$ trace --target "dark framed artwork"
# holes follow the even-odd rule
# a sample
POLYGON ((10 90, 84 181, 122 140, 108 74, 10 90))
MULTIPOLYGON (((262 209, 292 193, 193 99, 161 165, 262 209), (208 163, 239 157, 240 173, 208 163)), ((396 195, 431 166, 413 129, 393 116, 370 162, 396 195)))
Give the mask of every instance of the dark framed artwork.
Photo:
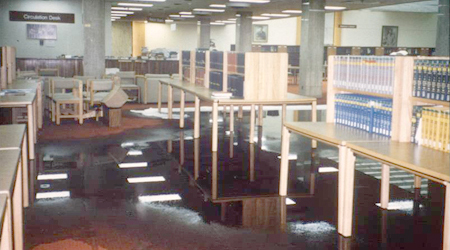
POLYGON ((28 39, 49 40, 56 40, 57 38, 57 27, 56 25, 42 24, 27 24, 27 37, 28 39))
POLYGON ((259 43, 267 43, 268 41, 268 25, 264 24, 256 24, 251 27, 253 27, 252 32, 252 42, 259 43))
POLYGON ((398 26, 382 26, 382 32, 381 47, 397 47, 398 33, 398 26))

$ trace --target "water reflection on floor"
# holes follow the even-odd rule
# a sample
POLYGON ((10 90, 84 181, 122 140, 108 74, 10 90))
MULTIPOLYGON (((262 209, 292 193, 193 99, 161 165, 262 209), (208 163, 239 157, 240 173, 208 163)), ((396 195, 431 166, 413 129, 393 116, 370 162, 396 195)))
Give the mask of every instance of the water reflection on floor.
MULTIPOLYGON (((48 199, 37 200, 27 212, 26 233, 26 242, 29 247, 59 239, 72 238, 79 239, 89 244, 109 249, 359 249, 400 249, 404 247, 416 247, 410 249, 438 249, 442 239, 442 229, 434 225, 440 224, 440 210, 432 206, 424 206, 413 211, 381 211, 375 205, 379 196, 379 180, 357 172, 355 178, 355 236, 350 239, 340 238, 336 232, 337 202, 337 172, 321 172, 321 167, 336 167, 335 162, 323 159, 337 157, 337 149, 320 144, 317 150, 311 151, 310 140, 294 135, 291 139, 290 166, 288 191, 289 199, 283 199, 278 196, 280 137, 281 125, 278 113, 265 113, 264 123, 253 136, 256 143, 249 144, 248 117, 236 120, 235 132, 228 132, 226 116, 219 125, 219 151, 212 154, 211 147, 209 114, 202 114, 202 125, 201 138, 194 140, 192 128, 181 130, 173 126, 160 129, 139 129, 103 139, 45 143, 39 146, 38 177, 35 187, 37 193, 70 192, 70 198, 48 199), (50 174, 58 174, 56 180, 48 180, 50 174), (164 202, 149 202, 156 199, 169 199, 164 202), (414 237, 414 235, 426 233, 427 237, 414 237)), ((411 199, 414 195, 392 187, 391 196, 395 199, 411 199)), ((306 112, 301 114, 301 119, 308 120, 310 115, 306 112)))

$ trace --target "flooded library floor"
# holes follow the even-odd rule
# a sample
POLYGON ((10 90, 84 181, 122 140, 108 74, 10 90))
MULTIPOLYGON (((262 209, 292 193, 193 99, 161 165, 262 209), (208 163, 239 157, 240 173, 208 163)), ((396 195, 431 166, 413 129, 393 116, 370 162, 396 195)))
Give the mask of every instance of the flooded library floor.
MULTIPOLYGON (((278 196, 279 173, 280 137, 281 126, 278 112, 265 112, 262 126, 253 135, 255 143, 250 144, 248 118, 236 119, 234 132, 229 132, 226 117, 219 124, 219 149, 217 153, 211 153, 211 142, 209 113, 202 113, 201 137, 194 140, 192 126, 181 130, 173 123, 165 127, 137 129, 120 134, 94 139, 42 142, 38 144, 34 189, 35 201, 25 212, 25 244, 28 249, 257 249, 441 249, 442 238, 443 188, 429 181, 426 195, 422 195, 391 185, 391 203, 404 205, 398 210, 387 211, 378 208, 380 180, 357 169, 355 176, 355 192, 353 230, 353 238, 342 238, 337 232, 337 149, 320 143, 317 149, 311 150, 311 140, 295 135, 291 136, 288 200, 278 196)), ((357 159, 357 164, 371 167, 371 160, 357 159)))

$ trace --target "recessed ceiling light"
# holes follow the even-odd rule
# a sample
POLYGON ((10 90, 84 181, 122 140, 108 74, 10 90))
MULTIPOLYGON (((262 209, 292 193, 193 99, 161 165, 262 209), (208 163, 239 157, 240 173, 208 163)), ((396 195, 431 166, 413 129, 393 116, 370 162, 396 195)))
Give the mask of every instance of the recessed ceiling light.
POLYGON ((131 177, 127 178, 127 181, 130 183, 141 183, 158 182, 164 182, 165 180, 166 179, 162 176, 151 176, 149 177, 131 177))
POLYGON ((128 11, 111 11, 111 13, 122 14, 134 14, 134 12, 128 11))
POLYGON ((40 192, 36 194, 36 199, 40 199, 55 198, 59 198, 70 197, 70 191, 58 191, 56 192, 40 192))
POLYGON ((288 17, 291 15, 287 14, 277 14, 269 13, 265 13, 260 15, 262 15, 262 16, 277 17, 288 17))
POLYGON ((166 194, 162 195, 155 195, 139 196, 139 201, 144 202, 149 202, 166 201, 181 200, 181 197, 177 194, 166 194))
POLYGON ((118 16, 112 16, 111 19, 120 19, 122 17, 118 16))
POLYGON ((166 19, 165 22, 168 23, 173 23, 174 21, 170 19, 166 19))
POLYGON ((266 20, 270 19, 270 17, 262 16, 252 16, 251 18, 255 20, 266 20))
POLYGON ((196 16, 194 15, 182 15, 179 17, 184 18, 193 18, 196 16))
POLYGON ((134 168, 147 167, 148 165, 148 163, 146 162, 138 162, 136 163, 123 163, 119 164, 119 168, 134 168))
POLYGON ((140 7, 152 7, 153 5, 154 4, 134 3, 119 3, 116 5, 121 6, 125 6, 140 7))
POLYGON ((144 9, 140 8, 135 8, 119 7, 111 7, 112 10, 118 10, 133 11, 141 11, 144 9))
POLYGON ((184 11, 178 13, 181 15, 192 15, 192 12, 184 11))
POLYGON ((302 12, 302 10, 283 10, 282 13, 297 14, 301 14, 302 12))
POLYGON ((127 152, 127 155, 134 156, 141 155, 143 154, 141 150, 131 150, 127 152))
POLYGON ((171 14, 173 15, 169 15, 169 17, 175 18, 179 18, 181 16, 177 14, 171 14))
POLYGON ((324 6, 325 10, 342 10, 346 9, 346 7, 336 6, 325 6, 325 8, 324 6))
POLYGON ((225 25, 225 23, 221 22, 212 22, 209 24, 214 25, 225 25))
POLYGON ((217 21, 217 22, 229 24, 233 24, 237 22, 235 21, 228 20, 225 20, 221 21, 217 21))
POLYGON ((228 20, 232 21, 236 21, 238 19, 234 18, 229 18, 228 20))
POLYGON ((112 12, 111 17, 125 17, 128 15, 126 14, 121 14, 113 13, 112 12))
POLYGON ((250 3, 268 3, 271 1, 269 0, 228 0, 231 2, 235 2, 250 3))
POLYGON ((220 9, 214 9, 200 8, 196 8, 192 11, 205 12, 223 12, 226 10, 220 9))
POLYGON ((336 168, 332 167, 320 167, 318 170, 319 173, 328 173, 337 172, 340 171, 336 168))
POLYGON ((226 5, 224 4, 210 4, 209 7, 214 8, 226 8, 226 5))

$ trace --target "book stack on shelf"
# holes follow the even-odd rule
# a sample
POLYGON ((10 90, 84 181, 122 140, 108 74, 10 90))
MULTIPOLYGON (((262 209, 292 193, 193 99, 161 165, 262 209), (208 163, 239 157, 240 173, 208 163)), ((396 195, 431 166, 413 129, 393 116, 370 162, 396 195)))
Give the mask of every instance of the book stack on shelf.
POLYGON ((189 82, 191 82, 191 51, 182 51, 181 56, 182 56, 181 61, 181 74, 182 80, 189 82))
POLYGON ((441 107, 419 106, 414 106, 413 111, 413 115, 411 131, 411 142, 438 150, 446 152, 450 152, 450 109, 441 107))
POLYGON ((433 60, 419 59, 414 61, 414 75, 413 90, 412 94, 414 98, 415 97, 450 102, 450 73, 449 60, 433 60))
POLYGON ((206 65, 207 55, 206 51, 199 51, 199 50, 195 52, 195 85, 199 86, 203 86, 207 87, 208 80, 206 75, 205 76, 206 70, 206 65))
POLYGON ((232 93, 235 97, 244 97, 244 92, 245 70, 245 53, 239 53, 229 52, 227 55, 228 63, 227 70, 228 74, 227 79, 227 91, 232 93))
POLYGON ((224 67, 224 53, 221 51, 211 51, 210 54, 210 76, 209 74, 210 79, 209 88, 214 90, 223 91, 224 89, 224 78, 223 80, 224 75, 223 71, 224 67))
POLYGON ((363 130, 368 132, 390 137, 391 133, 392 109, 392 99, 376 97, 367 95, 351 94, 337 94, 335 97, 335 123, 341 124, 363 130))
POLYGON ((381 94, 392 95, 393 91, 395 66, 395 57, 366 56, 334 56, 334 85, 336 88, 381 94))

